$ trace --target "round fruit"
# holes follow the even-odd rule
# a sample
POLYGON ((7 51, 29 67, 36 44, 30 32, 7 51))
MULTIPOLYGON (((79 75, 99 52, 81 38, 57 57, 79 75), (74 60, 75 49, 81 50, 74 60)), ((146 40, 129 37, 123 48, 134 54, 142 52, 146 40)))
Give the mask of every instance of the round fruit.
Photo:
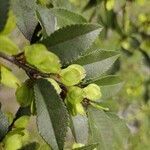
POLYGON ((34 45, 26 46, 25 49, 25 53, 26 61, 30 64, 42 71, 48 73, 59 73, 61 68, 61 66, 59 58, 53 53, 47 50, 47 49, 44 45, 40 44, 32 44, 34 45))
POLYGON ((83 78, 84 80, 85 76, 85 71, 83 67, 82 66, 73 64, 73 65, 68 66, 67 68, 63 69, 62 70, 60 74, 62 83, 66 85, 67 86, 72 86, 77 84, 81 82, 83 78))
POLYGON ((67 96, 67 100, 72 104, 80 103, 83 99, 84 97, 83 89, 80 88, 76 86, 72 86, 74 87, 70 87, 68 90, 67 96))
POLYGON ((98 85, 94 84, 89 84, 88 86, 83 89, 84 93, 84 97, 94 101, 100 99, 101 98, 101 94, 100 87, 98 85))

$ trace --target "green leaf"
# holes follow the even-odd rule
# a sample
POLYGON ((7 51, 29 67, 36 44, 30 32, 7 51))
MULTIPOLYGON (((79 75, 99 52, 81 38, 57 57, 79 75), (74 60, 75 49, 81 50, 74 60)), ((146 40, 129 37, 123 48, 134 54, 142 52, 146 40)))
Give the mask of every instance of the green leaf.
POLYGON ((13 44, 13 40, 12 42, 8 37, 4 36, 0 36, 0 52, 3 52, 7 54, 13 54, 11 55, 17 54, 19 50, 18 46, 14 43, 13 44))
POLYGON ((17 25, 18 27, 24 35, 28 40, 31 40, 33 34, 35 29, 38 22, 36 19, 35 14, 36 0, 13 0, 12 2, 12 6, 15 16, 16 14, 17 21, 17 25))
POLYGON ((39 6, 37 8, 37 15, 40 22, 42 26, 44 34, 46 35, 44 36, 48 36, 55 31, 55 28, 56 24, 55 26, 56 22, 55 17, 48 8, 43 7, 39 6))
POLYGON ((50 9, 49 12, 51 12, 57 19, 57 25, 59 28, 65 26, 73 24, 86 23, 87 23, 87 20, 85 18, 78 14, 73 12, 66 9, 58 8, 52 8, 54 9, 50 9))
POLYGON ((6 68, 2 66, 0 66, 0 71, 1 75, 0 82, 1 83, 11 88, 16 88, 21 84, 19 80, 18 80, 14 74, 12 74, 12 72, 6 68))
POLYGON ((119 53, 115 51, 108 51, 102 50, 99 50, 92 52, 86 55, 79 57, 80 58, 72 63, 76 63, 82 65, 83 65, 86 71, 86 80, 88 80, 96 78, 103 74, 109 69, 119 56, 119 53))
POLYGON ((9 8, 9 2, 11 1, 7 0, 1 0, 0 3, 0 31, 2 31, 7 21, 8 14, 9 8))
POLYGON ((124 121, 118 117, 118 116, 113 113, 97 110, 91 107, 89 107, 88 111, 89 123, 90 129, 90 133, 89 142, 91 143, 95 142, 99 143, 98 150, 117 150, 124 149, 124 145, 127 140, 128 136, 129 136, 128 129, 124 121))
POLYGON ((7 118, 1 110, 0 111, 0 140, 4 137, 8 130, 9 124, 9 122, 7 118))
POLYGON ((98 144, 96 143, 95 143, 85 146, 73 149, 74 150, 95 150, 96 147, 97 149, 98 144))
POLYGON ((105 99, 115 96, 120 90, 123 86, 124 82, 121 80, 119 76, 113 75, 110 75, 106 76, 95 81, 93 82, 96 84, 100 86, 101 87, 101 91, 102 95, 101 99, 105 99))
POLYGON ((89 48, 99 34, 102 29, 99 25, 89 24, 77 24, 79 25, 75 25, 67 26, 56 31, 44 40, 41 42, 44 43, 47 47, 48 49, 56 54, 61 60, 63 64, 66 64, 70 62, 74 59, 77 59, 85 50, 89 48))
POLYGON ((71 4, 70 6, 69 0, 52 0, 54 7, 59 7, 66 8, 70 9, 71 8, 71 4))
POLYGON ((39 132, 41 135, 45 140, 53 149, 58 150, 62 150, 64 146, 65 135, 66 135, 68 123, 68 116, 67 111, 63 102, 59 96, 58 96, 56 91, 54 88, 47 80, 43 79, 38 79, 35 84, 34 90, 35 92, 36 107, 37 113, 37 123, 39 132))
POLYGON ((86 116, 80 115, 76 115, 78 116, 70 116, 71 118, 70 117, 71 121, 71 127, 72 133, 75 139, 75 142, 78 143, 86 144, 88 139, 88 121, 86 116))

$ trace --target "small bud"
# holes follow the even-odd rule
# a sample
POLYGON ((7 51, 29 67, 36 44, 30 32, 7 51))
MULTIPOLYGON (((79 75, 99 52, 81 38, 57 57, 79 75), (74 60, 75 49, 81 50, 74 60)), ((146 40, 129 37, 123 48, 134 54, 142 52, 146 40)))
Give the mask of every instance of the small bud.
POLYGON ((50 78, 46 79, 53 85, 58 94, 60 94, 62 90, 59 85, 54 79, 50 78))
POLYGON ((83 89, 84 93, 84 97, 94 101, 100 99, 101 98, 101 94, 100 87, 98 85, 94 84, 89 84, 88 86, 83 89))
POLYGON ((77 84, 81 82, 83 78, 84 80, 85 76, 85 71, 83 67, 79 65, 74 64, 69 66, 65 69, 62 69, 61 73, 60 74, 62 83, 66 85, 67 86, 72 86, 77 84))
POLYGON ((60 60, 59 60, 58 56, 57 56, 53 53, 47 50, 47 49, 44 45, 40 44, 34 44, 30 46, 26 46, 25 49, 25 53, 26 61, 30 64, 42 71, 48 73, 59 73, 61 68, 60 60))
POLYGON ((67 100, 72 104, 80 103, 83 99, 84 98, 83 95, 84 94, 82 89, 76 86, 72 86, 74 87, 70 87, 67 94, 67 100))

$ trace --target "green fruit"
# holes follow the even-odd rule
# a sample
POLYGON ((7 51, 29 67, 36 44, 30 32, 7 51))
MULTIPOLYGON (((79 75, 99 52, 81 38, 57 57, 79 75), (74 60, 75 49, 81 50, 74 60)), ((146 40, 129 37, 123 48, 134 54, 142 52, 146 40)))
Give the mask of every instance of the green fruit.
POLYGON ((27 81, 23 83, 20 87, 18 87, 15 94, 16 94, 16 99, 19 104, 23 107, 25 107, 29 106, 34 99, 33 82, 32 84, 31 80, 27 80, 27 81))
POLYGON ((83 99, 84 97, 83 93, 84 94, 82 89, 76 86, 72 86, 74 87, 70 87, 68 90, 67 97, 66 97, 68 101, 72 104, 80 103, 83 99))
POLYGON ((88 86, 83 89, 84 93, 84 97, 86 98, 94 101, 100 99, 102 95, 101 94, 100 87, 98 85, 94 84, 89 84, 88 86))
POLYGON ((65 102, 68 110, 72 116, 75 116, 79 114, 84 115, 86 114, 84 109, 81 103, 72 104, 68 101, 67 100, 66 98, 65 102))
POLYGON ((58 94, 60 94, 62 90, 59 85, 54 79, 50 78, 46 79, 53 85, 58 94))
POLYGON ((30 118, 29 116, 24 116, 20 117, 20 118, 16 120, 14 124, 15 128, 26 128, 29 122, 30 118))
POLYGON ((22 131, 22 135, 21 140, 23 145, 29 144, 28 143, 30 140, 30 136, 29 131, 25 129, 25 130, 22 131))
POLYGON ((59 73, 61 69, 61 66, 59 58, 53 53, 47 50, 47 49, 44 45, 40 44, 32 44, 34 45, 27 46, 23 49, 25 49, 25 53, 26 61, 30 64, 37 68, 41 71, 48 73, 59 73))
POLYGON ((83 67, 82 66, 73 64, 73 65, 68 66, 67 68, 63 69, 62 70, 60 74, 62 83, 66 85, 67 86, 72 86, 77 84, 81 82, 83 78, 84 80, 85 76, 85 71, 83 67))
POLYGON ((78 104, 74 104, 76 105, 74 106, 76 110, 77 114, 84 115, 86 115, 86 113, 81 103, 76 103, 78 104))
POLYGON ((73 68, 78 70, 80 72, 81 80, 85 78, 86 74, 86 72, 84 68, 80 65, 76 64, 73 64, 69 66, 69 68, 73 68))
POLYGON ((4 149, 7 150, 17 150, 21 148, 22 147, 22 143, 21 136, 20 134, 10 134, 12 135, 7 135, 4 141, 4 149))

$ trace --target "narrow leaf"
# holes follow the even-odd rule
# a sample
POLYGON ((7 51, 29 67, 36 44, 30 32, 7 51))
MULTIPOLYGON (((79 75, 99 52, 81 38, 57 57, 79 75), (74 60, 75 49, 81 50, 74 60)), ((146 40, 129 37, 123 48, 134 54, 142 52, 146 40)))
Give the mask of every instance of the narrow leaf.
POLYGON ((0 109, 0 140, 4 137, 8 130, 9 125, 9 121, 8 120, 2 111, 0 109))
POLYGON ((94 109, 95 108, 90 107, 88 110, 89 121, 90 129, 90 133, 89 142, 91 143, 95 142, 99 143, 98 149, 101 150, 115 150, 124 149, 124 145, 129 135, 127 126, 126 125, 124 121, 114 114, 109 112, 106 112, 94 109))
POLYGON ((1 0, 0 3, 0 31, 2 31, 7 21, 8 14, 9 8, 9 2, 11 1, 7 0, 1 0))
POLYGON ((12 3, 12 7, 17 19, 17 23, 18 27, 24 35, 28 40, 31 40, 33 34, 35 29, 38 22, 36 19, 35 14, 35 12, 36 0, 13 0, 12 3))
POLYGON ((77 59, 85 50, 89 48, 99 34, 102 28, 98 25, 90 24, 83 24, 79 25, 80 24, 76 25, 67 26, 56 31, 47 38, 41 42, 44 43, 47 47, 48 49, 58 55, 64 65, 70 62, 74 59, 77 59))
POLYGON ((55 21, 55 17, 48 8, 43 8, 45 7, 38 6, 37 11, 37 15, 40 22, 42 26, 44 34, 46 35, 44 36, 48 36, 55 31, 55 26, 56 22, 55 21))
POLYGON ((47 80, 43 79, 38 79, 35 84, 34 90, 35 92, 36 109, 37 113, 37 123, 39 132, 41 135, 45 140, 53 149, 58 150, 62 150, 64 146, 64 142, 65 136, 67 131, 68 119, 67 111, 64 104, 60 98, 52 85, 47 80))
POLYGON ((82 56, 77 60, 73 62, 75 63, 79 63, 77 64, 83 65, 86 71, 86 80, 93 79, 98 77, 104 73, 109 69, 119 56, 119 53, 115 51, 108 51, 102 50, 98 50, 93 52, 92 52, 84 56, 82 56))

